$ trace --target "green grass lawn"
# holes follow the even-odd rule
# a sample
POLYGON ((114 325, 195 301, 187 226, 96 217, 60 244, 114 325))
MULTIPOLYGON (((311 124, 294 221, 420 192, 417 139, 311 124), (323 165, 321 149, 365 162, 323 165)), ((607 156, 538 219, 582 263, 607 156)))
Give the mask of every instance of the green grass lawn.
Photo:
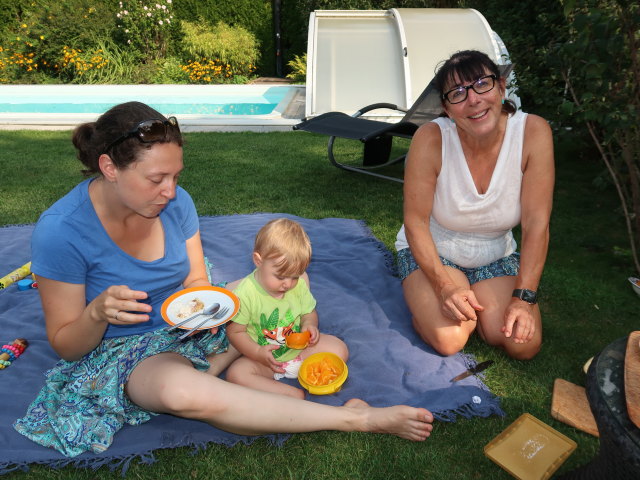
MULTIPOLYGON (((295 435, 279 448, 263 440, 231 448, 215 445, 194 453, 190 447, 157 451, 157 463, 149 466, 133 462, 126 477, 133 479, 386 479, 508 479, 512 477, 484 456, 483 447, 525 411, 577 441, 578 447, 559 472, 566 471, 590 460, 597 451, 598 440, 551 418, 550 410, 553 381, 559 377, 583 386, 582 364, 607 344, 639 328, 635 314, 640 301, 625 278, 634 273, 623 222, 613 189, 595 187, 594 180, 602 171, 596 156, 565 146, 556 147, 557 178, 549 257, 540 288, 545 340, 540 354, 531 362, 513 361, 474 338, 465 349, 480 359, 493 359, 496 363, 487 373, 486 383, 501 399, 506 418, 460 419, 454 423, 436 423, 431 438, 423 443, 413 443, 393 437, 369 434, 327 432, 295 435)), ((299 132, 270 133, 186 133, 185 168, 180 184, 192 194, 201 215, 221 215, 258 212, 283 212, 310 218, 337 217, 364 219, 375 235, 391 249, 402 220, 402 184, 335 169, 326 158, 326 137, 299 132)), ((70 141, 70 132, 0 131, 0 225, 34 223, 42 211, 81 180, 80 167, 70 141)), ((36 479, 90 479, 121 478, 119 471, 66 468, 55 470, 35 466, 28 472, 9 474, 5 478, 36 479)), ((357 155, 361 146, 355 142, 338 146, 342 154, 357 155)), ((401 167, 392 167, 391 173, 402 174, 401 167)))

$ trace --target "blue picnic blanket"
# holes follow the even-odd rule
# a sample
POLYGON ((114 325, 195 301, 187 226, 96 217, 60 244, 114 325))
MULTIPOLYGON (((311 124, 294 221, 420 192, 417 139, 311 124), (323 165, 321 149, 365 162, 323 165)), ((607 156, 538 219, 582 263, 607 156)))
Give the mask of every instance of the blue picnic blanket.
MULTIPOLYGON (((402 404, 426 407, 441 421, 454 421, 460 415, 464 417, 504 415, 498 400, 477 377, 472 377, 453 384, 449 380, 476 362, 470 355, 459 354, 445 357, 436 353, 419 339, 412 329, 410 314, 405 304, 399 279, 394 275, 393 256, 361 221, 337 218, 315 220, 280 214, 257 214, 199 218, 205 254, 212 265, 212 281, 217 282, 239 279, 252 271, 251 252, 255 235, 261 226, 273 218, 285 216, 301 222, 311 239, 314 256, 308 270, 312 292, 316 298, 321 331, 341 337, 350 348, 349 376, 341 391, 329 396, 309 396, 309 400, 339 406, 351 398, 360 398, 375 406, 402 404)), ((183 446, 201 447, 211 442, 232 446, 239 442, 250 443, 254 438, 227 433, 200 422, 161 414, 142 426, 126 426, 117 434, 111 447, 102 454, 86 453, 69 460, 56 451, 38 445, 17 433, 11 424, 23 414, 44 383, 44 372, 58 360, 46 339, 43 316, 37 289, 21 291, 14 284, 0 291, 0 343, 11 343, 15 338, 24 337, 31 343, 25 353, 9 367, 0 371, 0 388, 6 395, 0 415, 0 475, 36 463, 58 468, 68 464, 95 468, 105 465, 125 471, 130 461, 154 462, 153 450, 183 446)), ((34 225, 0 227, 0 277, 30 261, 30 237, 34 225)), ((286 441, 289 435, 268 436, 276 445, 286 441)))

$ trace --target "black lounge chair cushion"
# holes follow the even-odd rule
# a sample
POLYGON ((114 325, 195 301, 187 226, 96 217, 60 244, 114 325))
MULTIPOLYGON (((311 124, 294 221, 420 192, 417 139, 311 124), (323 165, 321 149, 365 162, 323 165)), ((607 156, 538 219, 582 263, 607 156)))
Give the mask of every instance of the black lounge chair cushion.
POLYGON ((294 126, 294 130, 301 130, 349 139, 359 140, 365 143, 384 135, 391 135, 411 138, 417 129, 417 125, 411 122, 405 121, 394 123, 365 119, 360 117, 353 117, 341 112, 328 112, 308 120, 306 120, 294 126))

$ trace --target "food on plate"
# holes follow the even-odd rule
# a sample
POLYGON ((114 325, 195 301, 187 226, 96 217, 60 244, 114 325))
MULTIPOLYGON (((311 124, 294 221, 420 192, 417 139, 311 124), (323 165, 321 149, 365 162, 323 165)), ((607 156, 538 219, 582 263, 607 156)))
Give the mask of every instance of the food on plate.
POLYGON ((203 310, 204 304, 199 298, 195 297, 190 300, 182 305, 177 311, 176 316, 179 319, 184 319, 203 310))

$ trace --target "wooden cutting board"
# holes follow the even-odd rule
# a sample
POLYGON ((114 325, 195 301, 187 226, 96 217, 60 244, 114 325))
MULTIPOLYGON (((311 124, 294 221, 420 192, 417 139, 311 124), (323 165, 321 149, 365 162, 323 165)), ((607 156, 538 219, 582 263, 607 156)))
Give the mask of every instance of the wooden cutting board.
POLYGON ((625 394, 628 414, 631 421, 640 429, 640 331, 633 331, 629 336, 626 349, 624 369, 625 394))
POLYGON ((555 380, 552 399, 551 412, 553 418, 597 437, 599 436, 598 428, 590 408, 586 394, 585 388, 559 378, 555 380))

